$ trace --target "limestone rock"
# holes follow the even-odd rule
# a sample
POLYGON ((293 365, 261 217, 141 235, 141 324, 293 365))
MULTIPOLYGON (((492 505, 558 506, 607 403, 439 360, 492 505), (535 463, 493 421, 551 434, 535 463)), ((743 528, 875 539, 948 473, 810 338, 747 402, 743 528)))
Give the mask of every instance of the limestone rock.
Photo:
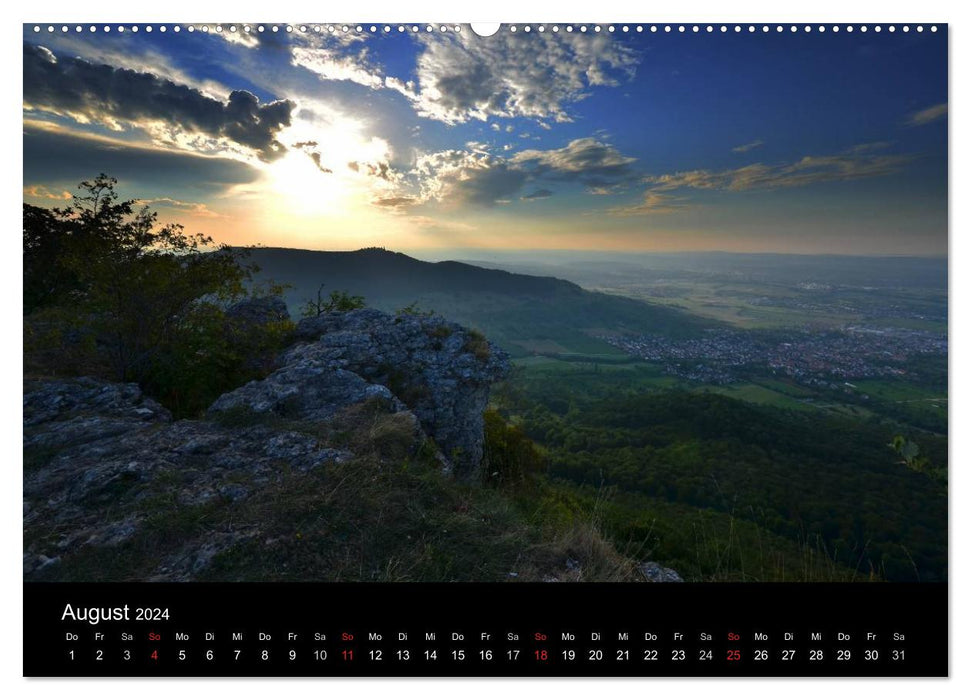
MULTIPOLYGON (((218 499, 234 502, 249 498, 254 491, 288 473, 305 472, 352 458, 352 453, 323 445, 313 435, 259 424, 230 427, 207 421, 172 421, 167 411, 142 395, 137 386, 82 379, 29 383, 24 396, 24 448, 25 462, 23 491, 25 539, 24 574, 30 577, 59 563, 59 554, 76 551, 80 547, 112 548, 142 534, 151 509, 137 506, 162 497, 184 509, 218 499), (57 533, 56 552, 51 551, 50 533, 57 533)), ((179 562, 169 562, 165 571, 143 573, 154 580, 187 580, 224 548, 258 533, 250 526, 245 531, 224 533, 186 542, 179 562)))
POLYGON ((229 307, 225 313, 228 318, 242 328, 262 326, 270 323, 290 321, 290 315, 285 301, 280 296, 266 296, 262 297, 249 297, 229 307))
POLYGON ((416 415, 425 431, 435 440, 461 476, 475 476, 481 463, 483 451, 483 412, 487 405, 491 384, 505 376, 509 368, 508 355, 479 334, 437 316, 402 314, 392 316, 374 309, 363 309, 346 313, 332 313, 301 320, 294 335, 301 343, 288 350, 281 359, 282 366, 322 367, 349 371, 372 383, 386 387, 416 415))
POLYGON ((638 570, 644 577, 647 581, 665 583, 684 582, 679 574, 672 569, 664 567, 655 562, 646 562, 637 566, 638 570))

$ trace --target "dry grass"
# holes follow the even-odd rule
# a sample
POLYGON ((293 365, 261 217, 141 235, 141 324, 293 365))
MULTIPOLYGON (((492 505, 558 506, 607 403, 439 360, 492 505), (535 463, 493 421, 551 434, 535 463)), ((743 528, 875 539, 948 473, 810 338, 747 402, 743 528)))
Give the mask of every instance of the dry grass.
POLYGON ((519 565, 519 579, 524 580, 536 580, 570 582, 618 582, 642 580, 636 573, 637 562, 621 555, 592 522, 578 522, 568 530, 558 535, 551 541, 538 544, 528 549, 519 565))

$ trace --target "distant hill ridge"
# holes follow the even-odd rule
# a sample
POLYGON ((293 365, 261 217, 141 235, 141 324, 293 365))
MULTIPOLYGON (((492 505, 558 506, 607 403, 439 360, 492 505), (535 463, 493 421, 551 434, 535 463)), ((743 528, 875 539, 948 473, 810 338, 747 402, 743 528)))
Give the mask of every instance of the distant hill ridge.
POLYGON ((305 301, 315 298, 321 283, 325 296, 337 289, 365 297, 368 305, 390 312, 417 303, 420 309, 435 311, 458 323, 478 328, 516 356, 537 352, 617 355, 618 351, 594 336, 606 333, 659 333, 669 335, 687 335, 714 324, 683 312, 631 299, 586 290, 574 283, 557 278, 526 275, 451 261, 431 263, 381 248, 366 248, 355 251, 316 251, 281 248, 250 248, 251 260, 261 268, 257 281, 271 281, 293 285, 284 295, 292 313, 297 315, 305 301))
POLYGON ((318 251, 283 248, 251 248, 253 258, 265 273, 276 272, 315 279, 319 277, 331 289, 330 279, 336 284, 339 279, 359 288, 350 290, 357 294, 360 289, 373 288, 372 295, 380 295, 387 290, 402 293, 409 290, 419 294, 439 291, 450 292, 459 289, 465 292, 485 291, 543 295, 553 292, 584 292, 579 285, 558 278, 520 274, 453 261, 431 262, 422 261, 402 253, 380 248, 365 248, 354 251, 318 251))

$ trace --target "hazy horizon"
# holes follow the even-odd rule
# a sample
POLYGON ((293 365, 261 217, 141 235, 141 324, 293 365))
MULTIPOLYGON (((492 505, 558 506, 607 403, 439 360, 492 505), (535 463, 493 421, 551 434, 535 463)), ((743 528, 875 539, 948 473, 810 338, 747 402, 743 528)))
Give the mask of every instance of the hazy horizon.
POLYGON ((763 251, 699 250, 657 250, 635 249, 533 248, 396 248, 380 244, 343 248, 311 248, 294 246, 256 244, 252 247, 292 250, 311 252, 354 252, 376 248, 421 259, 430 259, 429 255, 436 260, 455 260, 457 256, 483 255, 487 257, 498 255, 521 256, 537 256, 610 257, 620 255, 651 256, 704 256, 708 255, 823 258, 915 259, 948 261, 948 254, 914 254, 874 253, 864 254, 842 253, 810 253, 763 251))

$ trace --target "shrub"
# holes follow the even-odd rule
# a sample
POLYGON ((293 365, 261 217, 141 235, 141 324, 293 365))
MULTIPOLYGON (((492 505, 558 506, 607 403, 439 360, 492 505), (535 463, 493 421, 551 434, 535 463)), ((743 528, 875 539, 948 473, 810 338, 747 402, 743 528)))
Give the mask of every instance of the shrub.
POLYGON ((336 290, 331 292, 328 298, 323 297, 324 284, 321 284, 317 292, 316 300, 306 300, 302 312, 302 317, 309 318, 319 316, 325 313, 336 312, 344 313, 365 307, 365 300, 363 296, 351 295, 347 290, 336 290))
POLYGON ((540 450, 526 435, 520 427, 507 423, 496 410, 487 410, 484 414, 484 453, 485 467, 483 471, 486 481, 504 486, 523 487, 533 476, 546 471, 546 458, 540 450))
POLYGON ((485 362, 489 360, 491 356, 491 350, 487 339, 480 331, 474 330, 470 330, 467 334, 467 338, 463 348, 464 351, 472 354, 481 362, 485 362))
POLYGON ((93 374, 118 381, 135 381, 179 416, 196 415, 223 392, 257 376, 267 357, 272 356, 290 333, 289 322, 271 323, 243 334, 233 333, 223 309, 246 294, 244 285, 256 268, 244 264, 245 251, 217 245, 204 234, 187 235, 179 224, 158 225, 157 214, 146 207, 136 210, 136 200, 119 201, 115 179, 102 174, 93 180, 81 182, 70 207, 49 210, 25 205, 23 225, 25 309, 25 366, 38 373, 48 371, 93 374))
POLYGON ((408 305, 397 310, 394 314, 398 317, 411 316, 422 318, 429 318, 435 315, 434 310, 425 310, 421 309, 417 301, 415 301, 408 305))

